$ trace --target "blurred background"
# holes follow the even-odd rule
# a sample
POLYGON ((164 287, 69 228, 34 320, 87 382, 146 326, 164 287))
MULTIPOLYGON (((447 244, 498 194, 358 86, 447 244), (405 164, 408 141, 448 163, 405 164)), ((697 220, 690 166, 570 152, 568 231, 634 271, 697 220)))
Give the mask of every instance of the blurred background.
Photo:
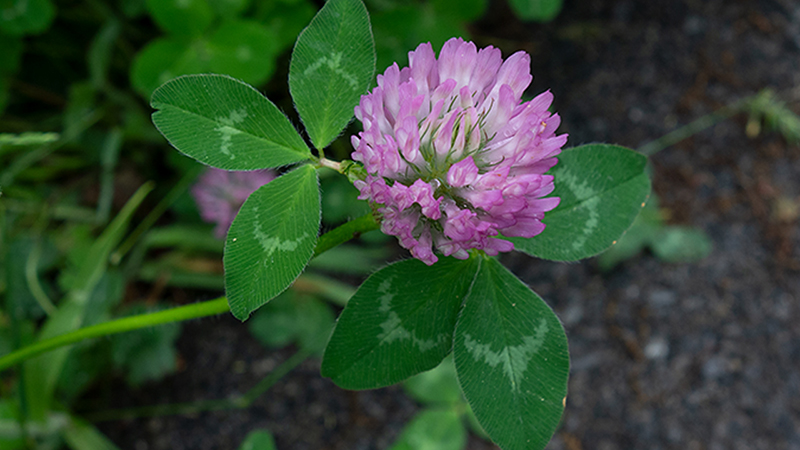
MULTIPOLYGON (((380 73, 394 61, 404 66, 408 51, 429 40, 436 50, 453 35, 500 48, 506 56, 521 49, 530 53, 534 78, 526 97, 551 89, 570 147, 595 141, 619 144, 651 154, 652 198, 629 234, 605 255, 577 264, 550 263, 514 253, 501 259, 555 309, 569 336, 572 367, 566 410, 550 449, 800 449, 800 230, 800 3, 790 0, 602 0, 568 1, 476 0, 364 0, 372 18, 380 73)), ((256 86, 297 124, 286 81, 293 40, 324 2, 299 0, 0 0, 0 356, 44 336, 129 315, 222 296, 221 224, 202 210, 209 197, 236 209, 241 201, 229 186, 257 186, 271 178, 221 180, 170 147, 150 123, 149 95, 163 82, 185 73, 226 73, 256 86)), ((336 315, 360 281, 384 261, 407 257, 390 239, 373 232, 316 260, 294 286, 243 325, 228 314, 85 342, 0 375, 0 449, 44 448, 207 449, 238 448, 253 430, 264 430, 278 449, 496 449, 472 422, 447 364, 402 386, 363 392, 343 391, 319 375, 319 354, 336 315), (23 417, 41 422, 39 428, 21 429, 23 417)), ((329 229, 368 210, 344 177, 322 176, 324 229, 329 229)), ((348 158, 354 126, 330 148, 331 159, 348 158)))

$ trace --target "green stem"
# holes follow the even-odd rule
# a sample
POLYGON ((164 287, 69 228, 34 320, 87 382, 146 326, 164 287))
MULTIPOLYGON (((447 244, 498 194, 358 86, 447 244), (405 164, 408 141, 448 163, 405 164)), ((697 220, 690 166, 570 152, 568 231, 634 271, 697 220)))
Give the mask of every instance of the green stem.
POLYGON ((729 118, 735 114, 741 111, 742 106, 752 99, 752 97, 748 97, 732 104, 721 108, 714 112, 701 117, 665 135, 638 148, 638 152, 648 156, 651 156, 658 152, 698 133, 729 118))
POLYGON ((344 224, 326 233, 320 237, 315 248, 314 257, 315 257, 363 233, 374 230, 380 227, 373 213, 369 213, 365 215, 344 224))
POLYGON ((20 362, 50 350, 75 343, 85 339, 100 337, 172 322, 182 321, 224 313, 229 310, 227 300, 224 296, 214 300, 206 301, 149 314, 127 317, 83 328, 48 339, 43 340, 6 355, 0 358, 0 372, 20 362))
POLYGON ((339 162, 329 160, 321 156, 319 160, 318 165, 321 167, 325 167, 330 168, 340 173, 342 172, 342 170, 341 163, 339 162))
MULTIPOLYGON (((86 339, 110 335, 166 323, 181 321, 223 313, 229 310, 227 300, 224 296, 214 300, 184 306, 154 313, 123 318, 83 328, 35 343, 15 351, 0 358, 0 372, 20 362, 45 352, 86 339)), ((362 233, 373 230, 379 227, 374 215, 370 213, 361 217, 348 222, 321 236, 317 243, 314 254, 316 256, 362 233)))
POLYGON ((310 351, 300 350, 282 363, 252 388, 242 395, 236 397, 224 399, 206 400, 191 402, 168 404, 101 411, 87 415, 85 419, 91 422, 142 418, 159 416, 195 414, 203 412, 220 410, 243 409, 248 407, 275 384, 279 380, 304 361, 310 356, 310 351))
POLYGON ((65 144, 70 142, 89 128, 103 117, 103 111, 99 110, 93 110, 82 117, 75 126, 65 131, 60 141, 45 145, 34 150, 27 152, 18 158, 7 167, 4 171, 0 173, 0 186, 7 186, 12 184, 16 176, 32 165, 43 159, 65 144))
POLYGON ((306 349, 302 349, 293 355, 274 370, 256 385, 243 395, 236 401, 240 408, 244 408, 248 407, 256 400, 268 390, 278 381, 310 356, 311 352, 306 349))

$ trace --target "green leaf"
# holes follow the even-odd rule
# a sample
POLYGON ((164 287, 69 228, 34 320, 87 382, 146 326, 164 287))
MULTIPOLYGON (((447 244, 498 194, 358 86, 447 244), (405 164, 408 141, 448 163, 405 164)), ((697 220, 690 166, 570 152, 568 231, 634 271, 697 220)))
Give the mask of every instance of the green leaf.
POLYGON ((653 236, 658 233, 662 225, 654 225, 640 221, 642 213, 634 222, 630 229, 615 244, 598 256, 597 262, 600 268, 605 271, 609 270, 624 261, 634 257, 645 249, 653 236))
POLYGON ((258 189, 246 200, 231 226, 227 236, 224 257, 226 292, 233 316, 245 321, 250 314, 286 289, 301 273, 313 254, 320 223, 320 203, 318 181, 315 169, 308 165, 304 165, 274 180, 258 189))
POLYGON ((148 98, 161 85, 177 76, 198 73, 207 72, 194 47, 189 42, 172 38, 160 38, 149 42, 134 58, 131 68, 130 78, 134 88, 141 94, 148 98))
POLYGON ((466 445, 467 433, 458 413, 452 409, 427 409, 417 414, 411 422, 405 427, 396 443, 389 450, 462 450, 466 445))
POLYGON ((278 50, 276 33, 257 22, 242 20, 224 22, 210 37, 207 44, 208 62, 209 71, 217 73, 224 73, 252 84, 260 84, 271 76, 275 69, 275 61, 278 50))
POLYGON ((562 8, 563 0, 510 0, 511 8, 519 18, 526 21, 547 22, 552 20, 558 15, 562 8))
POLYGON ((367 90, 372 82, 375 66, 375 56, 374 43, 367 10, 360 0, 329 0, 300 35, 292 53, 289 77, 290 90, 297 110, 315 147, 322 150, 337 136, 353 117, 353 111, 360 98, 367 90))
POLYGON ((256 11, 254 13, 253 18, 258 20, 275 33, 277 37, 277 45, 280 51, 293 45, 298 35, 306 26, 313 17, 317 11, 316 5, 311 4, 310 0, 300 0, 292 2, 282 2, 278 1, 258 2, 255 6, 256 11))
POLYGON ((289 121, 273 103, 252 87, 242 82, 223 75, 190 75, 177 78, 163 85, 154 92, 151 102, 152 107, 159 110, 153 114, 152 119, 159 131, 180 151, 207 165, 228 170, 251 170, 282 166, 311 158, 310 151, 289 121))
POLYGON ((632 225, 620 239, 608 249, 598 256, 597 262, 601 270, 608 271, 618 264, 634 257, 645 249, 653 239, 664 227, 662 215, 658 205, 659 201, 657 195, 651 195, 646 204, 634 221, 632 225))
POLYGON ((268 430, 254 430, 247 435, 244 441, 240 446, 238 450, 277 450, 271 434, 268 430))
POLYGON ((407 392, 415 399, 423 403, 444 404, 455 404, 463 401, 461 391, 457 381, 455 368, 453 358, 448 356, 444 359, 440 365, 435 368, 412 377, 404 382, 404 386, 407 392))
POLYGON ((496 260, 487 258, 483 261, 456 325, 453 347, 457 375, 464 394, 480 423, 493 441, 505 450, 521 450, 544 449, 558 425, 565 403, 569 365, 566 335, 558 319, 550 308, 533 292, 496 260))
POLYGON ((490 440, 489 436, 488 436, 476 417, 471 407, 467 403, 467 410, 465 413, 465 421, 469 429, 476 435, 481 438, 485 440, 490 440))
POLYGON ((29 34, 38 34, 47 30, 55 17, 55 8, 50 0, 4 0, 0 5, 0 32, 14 36, 19 36, 29 34))
POLYGON ((565 150, 559 155, 559 163, 547 173, 555 176, 555 189, 551 196, 562 198, 558 207, 546 213, 543 222, 548 226, 541 234, 532 238, 504 238, 514 243, 516 249, 540 258, 561 261, 573 261, 593 256, 605 250, 618 241, 633 222, 644 205, 650 192, 650 181, 645 171, 646 157, 627 148, 605 144, 590 144, 565 150))
POLYGON ((147 9, 160 28, 166 32, 171 33, 177 36, 184 36, 193 37, 201 35, 211 24, 214 18, 214 11, 206 0, 147 0, 147 9))
POLYGON ((274 31, 258 23, 251 21, 237 20, 224 22, 210 37, 191 40, 171 37, 152 40, 142 51, 137 54, 131 68, 131 80, 136 90, 148 98, 162 84, 180 75, 208 73, 223 73, 253 85, 263 84, 274 72, 277 54, 279 50, 274 31))
POLYGON ((391 385, 411 376, 437 366, 452 348, 452 335, 459 309, 478 268, 477 259, 462 261, 444 258, 430 267, 416 259, 405 260, 388 266, 375 273, 364 282, 342 312, 324 355, 321 369, 322 375, 330 378, 339 386, 348 389, 369 389, 391 385))
POLYGON ((662 229, 655 237, 650 244, 652 251, 660 260, 671 263, 686 262, 692 262, 700 260, 708 256, 712 249, 712 244, 709 238, 703 231, 687 227, 677 226, 670 226, 662 229))

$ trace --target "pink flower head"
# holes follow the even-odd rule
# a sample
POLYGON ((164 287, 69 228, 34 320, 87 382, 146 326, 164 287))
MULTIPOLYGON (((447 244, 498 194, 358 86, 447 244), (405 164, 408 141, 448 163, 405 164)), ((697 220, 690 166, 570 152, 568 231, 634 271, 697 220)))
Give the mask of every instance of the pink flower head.
POLYGON ((395 236, 416 257, 430 265, 437 261, 434 251, 461 259, 467 258, 469 249, 480 249, 491 255, 514 249, 513 243, 494 237, 501 233, 505 236, 532 237, 542 232, 544 213, 556 207, 560 198, 543 198, 553 191, 553 177, 543 174, 557 163, 556 157, 567 140, 567 135, 554 135, 561 118, 547 111, 554 97, 548 91, 527 102, 521 102, 521 96, 532 80, 529 54, 520 51, 503 60, 500 50, 492 47, 478 50, 473 43, 455 37, 445 43, 437 60, 430 44, 422 44, 409 54, 409 67, 399 68, 395 63, 377 78, 377 87, 362 97, 354 113, 365 129, 352 139, 354 147, 353 159, 364 164, 366 179, 354 182, 362 198, 381 205, 383 232, 395 236))
POLYGON ((210 168, 201 175, 191 191, 200 211, 201 216, 206 222, 216 223, 215 234, 218 238, 224 238, 233 220, 243 203, 251 193, 275 178, 275 173, 270 170, 265 170, 241 172, 228 171, 214 168, 210 168))

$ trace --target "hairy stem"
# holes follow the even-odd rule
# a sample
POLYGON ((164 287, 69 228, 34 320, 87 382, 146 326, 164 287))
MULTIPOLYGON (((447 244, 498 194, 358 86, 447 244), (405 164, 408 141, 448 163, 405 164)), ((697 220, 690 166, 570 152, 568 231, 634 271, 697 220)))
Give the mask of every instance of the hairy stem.
POLYGON ((324 156, 320 158, 318 163, 320 167, 327 167, 337 171, 337 172, 341 173, 342 171, 340 162, 339 162, 334 161, 326 159, 324 156))
POLYGON ((348 222, 322 235, 318 241, 314 251, 314 257, 315 257, 363 233, 378 229, 379 225, 374 214, 372 212, 348 222))

